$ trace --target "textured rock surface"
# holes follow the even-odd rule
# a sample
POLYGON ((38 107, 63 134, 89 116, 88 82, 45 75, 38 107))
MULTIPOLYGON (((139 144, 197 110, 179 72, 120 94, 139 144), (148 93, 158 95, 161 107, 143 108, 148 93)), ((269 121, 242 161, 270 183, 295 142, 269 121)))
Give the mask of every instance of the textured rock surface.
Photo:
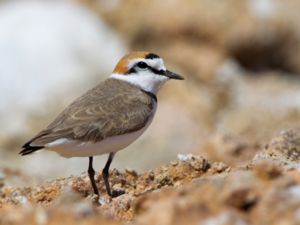
POLYGON ((266 159, 271 160, 283 166, 287 169, 293 169, 291 168, 299 169, 300 167, 300 144, 299 146, 300 140, 300 134, 299 129, 295 129, 293 130, 289 130, 283 131, 279 134, 273 138, 271 139, 270 143, 266 145, 263 151, 257 153, 257 154, 254 159, 254 162, 266 159))
MULTIPOLYGON (((121 224, 148 225, 155 224, 162 225, 181 224, 196 225, 201 224, 205 225, 210 224, 296 224, 300 222, 299 212, 300 202, 300 174, 298 170, 291 168, 287 170, 276 162, 270 153, 263 159, 250 161, 241 167, 230 167, 221 162, 209 162, 205 158, 191 154, 183 155, 178 155, 178 159, 173 161, 168 164, 140 174, 131 170, 120 172, 115 169, 111 171, 111 182, 113 189, 122 190, 126 193, 112 200, 106 193, 100 173, 96 173, 96 182, 100 188, 101 196, 99 200, 93 195, 88 178, 86 174, 44 182, 40 185, 30 185, 26 187, 10 187, 6 181, 12 176, 22 177, 21 173, 5 173, 1 179, 0 194, 0 224, 121 224)), ((287 131, 282 138, 277 139, 276 144, 281 147, 273 151, 280 151, 279 158, 288 159, 292 162, 300 162, 296 155, 298 149, 292 147, 282 151, 287 146, 292 146, 296 139, 292 131, 287 131)))

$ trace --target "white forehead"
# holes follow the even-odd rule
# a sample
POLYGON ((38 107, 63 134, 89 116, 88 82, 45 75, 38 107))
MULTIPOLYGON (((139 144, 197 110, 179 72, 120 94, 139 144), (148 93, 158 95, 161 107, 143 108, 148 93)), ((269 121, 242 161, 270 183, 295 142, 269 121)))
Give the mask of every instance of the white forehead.
POLYGON ((139 58, 135 59, 129 62, 129 68, 130 68, 135 64, 138 62, 142 61, 148 64, 149 66, 158 70, 166 70, 166 68, 164 64, 163 59, 159 58, 147 59, 142 58, 139 58))

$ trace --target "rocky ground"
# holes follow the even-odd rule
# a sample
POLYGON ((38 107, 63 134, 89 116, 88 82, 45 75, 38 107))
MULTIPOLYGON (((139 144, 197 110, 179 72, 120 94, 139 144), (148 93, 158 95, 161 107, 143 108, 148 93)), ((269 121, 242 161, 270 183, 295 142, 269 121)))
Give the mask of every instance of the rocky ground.
POLYGON ((88 178, 86 173, 76 176, 46 181, 38 185, 30 185, 34 178, 20 172, 3 169, 1 175, 0 224, 35 224, 39 225, 50 224, 108 224, 163 225, 184 224, 223 225, 236 224, 240 225, 255 224, 300 224, 300 174, 299 167, 300 157, 299 148, 300 132, 296 130, 288 130, 273 138, 267 146, 258 150, 253 158, 241 156, 245 163, 239 166, 229 166, 225 163, 209 161, 203 157, 195 154, 178 155, 177 159, 167 164, 143 173, 127 170, 122 172, 115 169, 111 170, 111 183, 114 190, 123 190, 125 194, 112 199, 106 194, 101 174, 97 172, 97 183, 102 196, 98 199, 92 193, 88 178), (24 186, 14 187, 9 185, 13 180, 28 184, 24 186))

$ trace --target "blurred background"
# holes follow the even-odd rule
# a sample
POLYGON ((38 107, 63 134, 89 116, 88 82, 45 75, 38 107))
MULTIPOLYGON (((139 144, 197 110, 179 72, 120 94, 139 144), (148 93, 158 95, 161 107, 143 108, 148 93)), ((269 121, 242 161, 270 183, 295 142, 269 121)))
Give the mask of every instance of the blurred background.
MULTIPOLYGON (((44 151, 27 157, 20 157, 18 153, 22 144, 51 122, 58 113, 76 98, 108 76, 120 57, 133 50, 146 50, 162 55, 168 67, 184 76, 187 80, 180 82, 171 81, 163 87, 159 94, 159 105, 157 113, 151 126, 141 138, 125 150, 118 153, 112 166, 122 169, 127 168, 143 171, 174 159, 178 153, 190 153, 202 155, 213 161, 222 161, 230 165, 238 165, 249 159, 269 141, 270 137, 284 129, 299 127, 300 123, 300 18, 300 0, 228 0, 224 1, 212 0, 109 0, 11 1, 0 0, 0 167, 19 170, 27 174, 45 178, 78 174, 86 170, 88 158, 63 159, 54 153, 44 151)), ((104 164, 107 156, 98 156, 95 161, 95 168, 100 171, 104 164)))

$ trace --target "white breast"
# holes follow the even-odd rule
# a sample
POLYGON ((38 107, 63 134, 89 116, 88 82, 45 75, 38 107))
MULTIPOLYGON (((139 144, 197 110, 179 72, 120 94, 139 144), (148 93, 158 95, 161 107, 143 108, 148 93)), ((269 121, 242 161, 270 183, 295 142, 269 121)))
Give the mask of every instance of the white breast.
POLYGON ((63 138, 52 142, 46 145, 45 149, 56 152, 57 153, 64 157, 70 158, 71 157, 86 157, 105 154, 107 153, 116 152, 128 146, 144 133, 144 131, 148 128, 152 121, 156 110, 156 103, 147 122, 145 126, 141 129, 137 131, 126 134, 110 137, 103 140, 99 142, 94 143, 88 142, 81 142, 74 140, 63 138))

